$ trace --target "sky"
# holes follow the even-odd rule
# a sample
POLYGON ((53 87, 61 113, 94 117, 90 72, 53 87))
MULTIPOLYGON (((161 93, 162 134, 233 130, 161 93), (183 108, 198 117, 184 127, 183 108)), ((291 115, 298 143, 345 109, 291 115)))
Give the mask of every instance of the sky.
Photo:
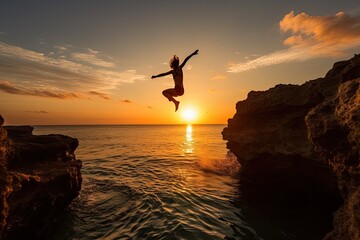
POLYGON ((345 60, 360 52, 360 4, 358 0, 320 0, 314 1, 266 0, 236 0, 216 1, 212 0, 176 1, 119 0, 37 1, 0 0, 0 113, 5 119, 7 125, 137 124, 182 124, 188 121, 184 112, 191 112, 195 116, 192 123, 223 124, 236 113, 235 105, 238 101, 246 99, 248 92, 266 90, 278 84, 299 84, 324 76, 336 61, 345 60), (185 94, 177 98, 180 102, 179 112, 174 112, 174 106, 162 94, 163 90, 175 86, 171 76, 151 79, 152 75, 170 71, 169 61, 175 53, 181 61, 198 48, 199 54, 191 58, 183 69, 185 94))

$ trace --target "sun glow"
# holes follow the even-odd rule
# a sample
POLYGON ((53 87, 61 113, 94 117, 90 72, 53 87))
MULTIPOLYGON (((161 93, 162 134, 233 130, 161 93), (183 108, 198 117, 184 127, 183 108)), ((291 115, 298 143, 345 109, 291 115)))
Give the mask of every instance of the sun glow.
POLYGON ((183 110, 181 114, 182 118, 188 123, 191 123, 195 121, 197 117, 197 113, 194 109, 190 108, 187 108, 183 110))

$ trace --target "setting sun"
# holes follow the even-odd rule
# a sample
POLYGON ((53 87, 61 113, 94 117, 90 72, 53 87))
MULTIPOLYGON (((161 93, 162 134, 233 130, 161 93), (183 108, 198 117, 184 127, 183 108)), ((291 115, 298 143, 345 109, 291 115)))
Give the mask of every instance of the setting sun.
POLYGON ((360 240, 360 161, 356 160, 360 153, 360 0, 285 1, 268 0, 188 1, 160 1, 138 0, 106 1, 72 0, 58 1, 0 0, 0 239, 71 239, 264 239, 311 239, 360 240))
POLYGON ((184 120, 189 123, 194 122, 192 121, 196 120, 197 116, 197 112, 193 109, 192 108, 188 108, 183 111, 182 111, 181 115, 184 120))

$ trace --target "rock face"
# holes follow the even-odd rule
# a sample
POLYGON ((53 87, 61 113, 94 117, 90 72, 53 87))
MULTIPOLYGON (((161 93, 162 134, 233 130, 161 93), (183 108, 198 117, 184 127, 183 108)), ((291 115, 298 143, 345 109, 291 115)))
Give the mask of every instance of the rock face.
POLYGON ((227 146, 237 157, 241 165, 241 179, 243 184, 253 191, 265 190, 264 194, 277 195, 279 199, 285 199, 289 200, 289 196, 294 196, 296 204, 318 202, 319 207, 326 217, 332 220, 332 214, 336 211, 332 226, 325 228, 323 233, 329 239, 360 239, 360 168, 359 164, 360 146, 360 55, 355 55, 352 59, 336 63, 324 78, 309 81, 302 85, 278 85, 266 91, 250 92, 247 99, 237 103, 235 116, 228 121, 228 126, 223 131, 223 138, 228 141, 227 146))
POLYGON ((306 122, 308 129, 309 138, 318 153, 319 152, 325 162, 330 165, 337 176, 338 186, 344 199, 344 203, 335 214, 334 221, 335 229, 327 235, 326 239, 360 239, 360 139, 360 55, 348 61, 336 64, 337 71, 332 71, 329 77, 336 78, 340 80, 337 93, 330 97, 310 111, 306 117, 306 122))
POLYGON ((47 226, 55 215, 69 204, 78 195, 81 188, 81 176, 80 169, 82 165, 81 161, 76 160, 74 152, 78 145, 78 140, 73 138, 61 135, 50 135, 38 136, 32 135, 33 128, 29 126, 15 127, 6 126, 8 127, 0 127, 0 228, 0 239, 34 239, 41 238, 42 232, 46 230, 47 226))

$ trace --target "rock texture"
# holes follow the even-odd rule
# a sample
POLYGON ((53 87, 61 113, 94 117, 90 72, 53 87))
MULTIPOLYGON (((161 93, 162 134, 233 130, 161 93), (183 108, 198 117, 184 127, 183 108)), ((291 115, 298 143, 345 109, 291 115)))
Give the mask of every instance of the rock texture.
POLYGON ((327 74, 327 77, 338 79, 339 81, 338 89, 336 93, 314 108, 306 115, 306 122, 308 129, 309 138, 315 149, 322 157, 326 163, 330 165, 337 176, 338 185, 345 203, 337 211, 334 218, 334 230, 326 236, 326 239, 360 239, 360 133, 360 56, 357 56, 353 59, 335 64, 334 69, 327 74))
MULTIPOLYGON (((228 126, 223 131, 223 138, 228 141, 228 147, 237 157, 242 167, 241 176, 243 185, 248 185, 251 192, 262 188, 269 195, 277 195, 288 200, 291 195, 297 204, 306 203, 317 201, 324 214, 332 220, 332 215, 335 210, 334 226, 332 231, 326 235, 326 239, 360 239, 360 168, 359 164, 360 144, 360 89, 360 55, 355 55, 352 59, 336 63, 325 77, 310 81, 302 85, 278 85, 266 91, 250 92, 247 99, 237 103, 235 116, 228 121, 228 126)), ((331 230, 331 224, 324 233, 331 230)))
POLYGON ((81 161, 76 160, 74 152, 78 145, 78 140, 73 138, 61 135, 52 135, 36 136, 32 134, 33 128, 29 126, 15 127, 1 127, 4 121, 0 118, 0 200, 0 239, 40 239, 42 232, 46 230, 47 226, 55 215, 69 204, 79 193, 81 186, 81 176, 80 169, 82 165, 81 161))

